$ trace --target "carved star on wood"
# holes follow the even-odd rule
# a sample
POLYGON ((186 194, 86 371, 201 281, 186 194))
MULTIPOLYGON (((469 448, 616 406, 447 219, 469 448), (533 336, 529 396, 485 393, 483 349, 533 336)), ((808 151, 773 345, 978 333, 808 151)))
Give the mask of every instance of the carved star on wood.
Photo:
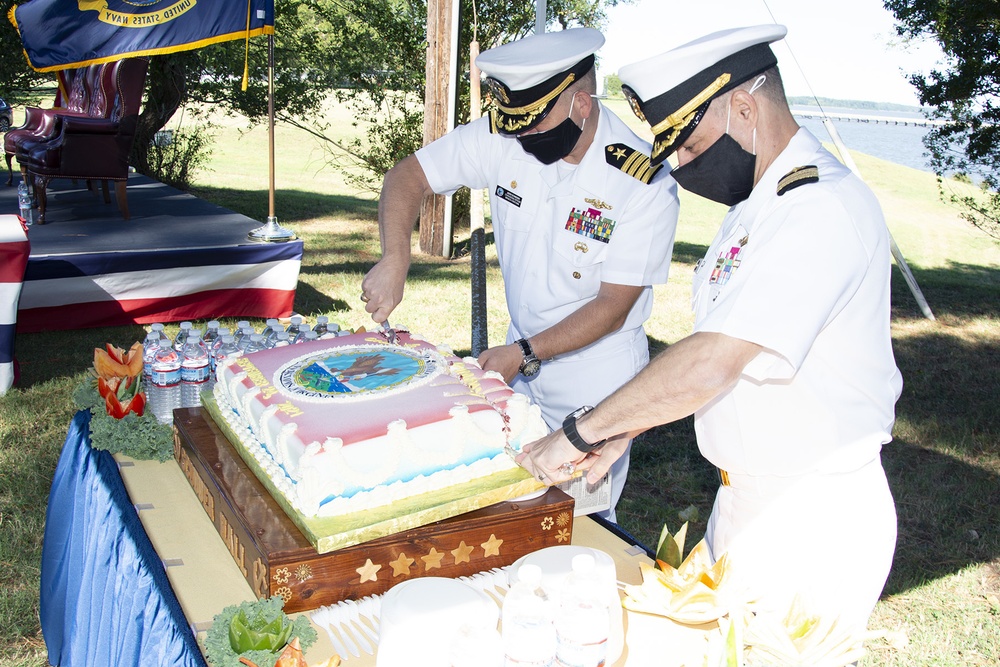
POLYGON ((495 556, 500 556, 500 547, 504 540, 496 538, 494 534, 491 534, 490 539, 486 542, 481 544, 481 546, 484 550, 484 557, 495 556))
POLYGON ((470 562, 470 556, 474 549, 474 547, 466 545, 464 541, 462 541, 459 546, 451 552, 455 560, 455 564, 466 562, 470 562))
POLYGON ((409 575, 410 566, 415 562, 415 559, 407 557, 405 553, 400 553, 396 560, 389 562, 393 569, 393 576, 404 576, 409 575))
POLYGON ((425 564, 425 570, 429 570, 441 567, 441 561, 444 555, 444 552, 438 552, 433 546, 428 554, 421 557, 425 564))
POLYGON ((360 576, 360 583, 363 583, 367 581, 377 581, 377 573, 381 568, 383 566, 374 564, 371 559, 367 559, 365 565, 356 569, 360 576))

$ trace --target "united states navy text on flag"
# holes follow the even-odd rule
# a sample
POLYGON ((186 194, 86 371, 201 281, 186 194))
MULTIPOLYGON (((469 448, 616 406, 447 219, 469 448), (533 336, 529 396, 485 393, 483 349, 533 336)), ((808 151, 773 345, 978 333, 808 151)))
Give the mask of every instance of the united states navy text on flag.
POLYGON ((118 60, 124 57, 162 54, 198 48, 213 43, 274 33, 274 0, 32 0, 10 9, 8 16, 19 32, 29 64, 38 71, 50 71, 118 60))

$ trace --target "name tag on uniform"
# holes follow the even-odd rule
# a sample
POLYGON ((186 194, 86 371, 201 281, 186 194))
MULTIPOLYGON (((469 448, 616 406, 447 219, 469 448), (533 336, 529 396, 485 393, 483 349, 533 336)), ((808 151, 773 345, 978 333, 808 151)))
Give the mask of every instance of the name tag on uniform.
POLYGON ((498 185, 495 192, 496 196, 519 208, 521 206, 522 198, 509 190, 498 185))

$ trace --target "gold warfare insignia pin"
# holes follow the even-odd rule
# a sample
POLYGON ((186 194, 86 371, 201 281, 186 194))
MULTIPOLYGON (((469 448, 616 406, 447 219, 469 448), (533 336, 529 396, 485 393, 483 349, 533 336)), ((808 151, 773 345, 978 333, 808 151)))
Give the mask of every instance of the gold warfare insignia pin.
POLYGON ((613 210, 613 206, 607 203, 602 200, 595 198, 585 198, 584 201, 590 204, 596 208, 609 210, 613 210))

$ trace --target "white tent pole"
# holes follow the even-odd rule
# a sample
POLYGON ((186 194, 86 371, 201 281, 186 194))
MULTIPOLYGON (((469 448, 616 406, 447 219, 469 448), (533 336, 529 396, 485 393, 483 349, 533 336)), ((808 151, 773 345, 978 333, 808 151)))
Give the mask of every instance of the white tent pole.
POLYGON ((545 32, 546 24, 547 4, 547 0, 536 0, 535 27, 535 34, 541 34, 545 32))
MULTIPOLYGON (((860 178, 864 180, 839 134, 820 103, 803 69, 795 55, 790 43, 786 38, 785 43, 792 59, 806 83, 812 96, 816 101, 823 118, 823 123, 835 145, 845 165, 860 178)), ((900 269, 909 288, 926 318, 936 320, 910 268, 892 235, 888 229, 891 253, 900 269)), ((774 22, 779 23, 765 0, 761 1, 774 22)))
MULTIPOLYGON (((935 317, 912 272, 900 249, 889 230, 889 237, 891 253, 902 273, 905 280, 925 317, 933 321, 935 317)), ((851 171, 864 180, 848 149, 842 140, 832 121, 824 115, 823 123, 828 132, 844 163, 851 171)))

